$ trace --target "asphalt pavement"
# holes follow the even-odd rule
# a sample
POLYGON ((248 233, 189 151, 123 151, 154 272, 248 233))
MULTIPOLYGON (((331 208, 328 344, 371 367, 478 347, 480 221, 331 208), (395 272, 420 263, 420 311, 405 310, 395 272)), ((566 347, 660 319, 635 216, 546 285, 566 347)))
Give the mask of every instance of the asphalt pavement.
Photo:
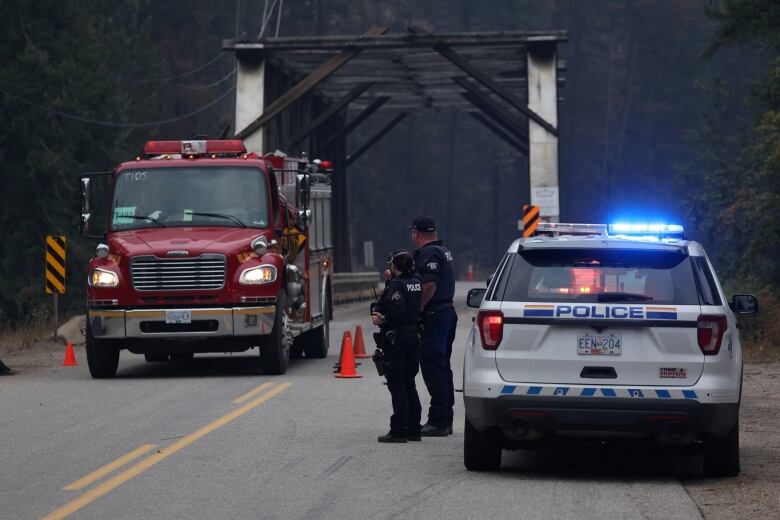
MULTIPOLYGON (((566 519, 647 518, 651 519, 700 518, 702 514, 677 477, 679 473, 699 471, 694 457, 570 449, 537 453, 504 452, 504 470, 491 474, 466 472, 462 462, 463 416, 462 394, 456 394, 455 435, 404 444, 378 444, 375 438, 389 429, 390 395, 368 358, 358 368, 361 379, 337 379, 332 376, 343 331, 362 325, 371 350, 367 303, 336 308, 328 359, 293 360, 286 376, 263 376, 255 350, 239 355, 197 356, 192 363, 148 363, 141 357, 123 351, 115 380, 92 380, 88 373, 82 348, 77 351, 79 367, 43 368, 0 380, 0 518, 260 518, 296 519, 393 518, 547 518, 566 519)), ((453 358, 456 389, 461 387, 463 352, 473 313, 463 305, 468 284, 457 284, 459 323, 453 358)), ((418 377, 423 408, 427 410, 428 394, 418 377)))

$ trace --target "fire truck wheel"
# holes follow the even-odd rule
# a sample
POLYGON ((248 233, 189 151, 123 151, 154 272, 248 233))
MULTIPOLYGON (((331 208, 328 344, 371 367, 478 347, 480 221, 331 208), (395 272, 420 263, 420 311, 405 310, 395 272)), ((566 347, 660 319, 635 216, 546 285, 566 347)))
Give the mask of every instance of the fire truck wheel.
POLYGON ((261 336, 260 353, 260 358, 262 370, 266 374, 284 374, 288 368, 292 343, 292 332, 286 293, 283 289, 277 295, 276 311, 274 325, 271 334, 266 336, 261 336))
POLYGON ((323 358, 327 357, 329 346, 329 332, 331 316, 331 304, 330 285, 327 286, 326 293, 326 297, 323 303, 323 322, 322 326, 310 331, 305 334, 306 338, 304 342, 304 349, 307 358, 323 358))
POLYGON ((118 348, 109 341, 96 339, 92 334, 91 330, 90 321, 86 319, 86 328, 85 332, 86 340, 86 351, 88 366, 90 374, 93 378, 113 378, 116 374, 120 352, 118 348))
POLYGON ((300 359, 303 355, 305 344, 306 338, 305 340, 306 333, 294 337, 292 346, 290 350, 290 359, 300 359))

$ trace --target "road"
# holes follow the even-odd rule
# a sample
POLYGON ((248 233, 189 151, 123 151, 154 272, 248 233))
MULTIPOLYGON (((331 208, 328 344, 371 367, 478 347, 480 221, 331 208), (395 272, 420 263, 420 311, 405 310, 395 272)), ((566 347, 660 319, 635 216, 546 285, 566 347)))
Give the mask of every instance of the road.
MULTIPOLYGON (((454 436, 400 445, 377 444, 376 437, 388 431, 390 396, 369 361, 358 368, 362 379, 334 379, 332 372, 342 333, 360 324, 371 337, 366 303, 338 308, 332 331, 330 354, 327 360, 294 360, 285 376, 262 376, 253 350, 245 355, 198 357, 190 364, 148 364, 142 357, 123 352, 116 380, 94 380, 89 377, 82 347, 77 350, 79 367, 43 366, 0 381, 0 517, 5 518, 252 518, 478 518, 702 518, 704 512, 676 474, 697 473, 699 461, 694 457, 658 456, 653 454, 567 451, 542 453, 504 452, 504 470, 494 474, 467 473, 462 464, 463 404, 458 393, 454 436)), ((460 317, 453 362, 459 389, 464 344, 473 313, 462 305, 467 285, 459 284, 457 305, 460 317)), ((421 396, 426 408, 428 396, 420 379, 421 396)))

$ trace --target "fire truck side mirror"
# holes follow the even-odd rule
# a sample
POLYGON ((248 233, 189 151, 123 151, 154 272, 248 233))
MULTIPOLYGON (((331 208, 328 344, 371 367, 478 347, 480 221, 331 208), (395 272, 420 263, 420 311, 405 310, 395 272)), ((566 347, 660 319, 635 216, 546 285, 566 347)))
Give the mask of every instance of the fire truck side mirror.
POLYGON ((100 201, 107 201, 113 172, 94 172, 82 173, 79 182, 81 205, 81 213, 79 221, 79 226, 81 235, 88 238, 105 238, 104 229, 100 229, 108 220, 109 209, 107 204, 101 204, 100 201))
POLYGON ((298 217, 299 223, 301 227, 305 227, 308 223, 311 218, 312 213, 310 209, 302 209, 298 211, 298 217))
POLYGON ((80 230, 82 234, 89 233, 91 213, 90 206, 90 186, 91 182, 89 177, 82 177, 80 180, 81 207, 80 230))
POLYGON ((310 192, 311 176, 307 173, 297 175, 298 195, 298 203, 299 207, 305 210, 309 207, 310 192))

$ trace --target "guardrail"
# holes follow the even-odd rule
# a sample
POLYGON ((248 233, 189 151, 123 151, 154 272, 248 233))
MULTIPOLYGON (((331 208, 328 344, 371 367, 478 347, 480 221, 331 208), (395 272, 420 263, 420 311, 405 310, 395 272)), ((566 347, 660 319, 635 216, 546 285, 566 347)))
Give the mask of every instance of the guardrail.
POLYGON ((360 273, 334 273, 332 280, 332 297, 334 305, 344 304, 358 301, 373 300, 375 290, 377 294, 381 294, 383 281, 379 272, 362 272, 360 273))

